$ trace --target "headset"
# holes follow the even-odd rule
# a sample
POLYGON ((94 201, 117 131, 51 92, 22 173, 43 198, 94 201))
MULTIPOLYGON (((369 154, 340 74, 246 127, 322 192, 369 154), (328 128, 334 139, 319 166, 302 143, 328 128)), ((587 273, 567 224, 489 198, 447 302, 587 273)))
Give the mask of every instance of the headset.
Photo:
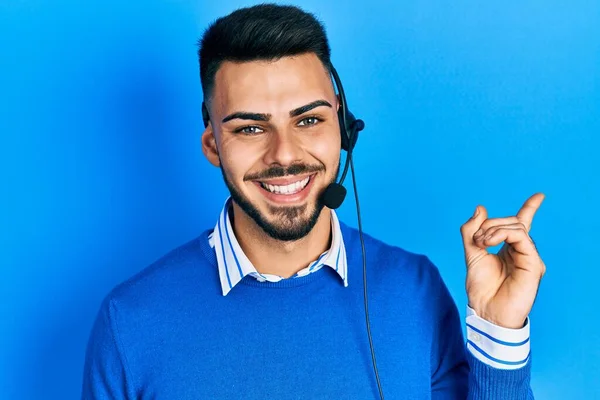
MULTIPOLYGON (((363 120, 355 118, 348 108, 345 95, 341 81, 337 72, 330 62, 329 68, 339 96, 340 105, 337 111, 340 129, 341 139, 341 149, 347 152, 347 155, 343 171, 339 181, 331 184, 324 190, 321 196, 321 200, 324 205, 331 209, 337 209, 343 202, 347 193, 346 189, 343 185, 349 166, 352 173, 352 180, 357 212, 358 227, 361 246, 363 266, 364 305, 365 309, 366 326, 373 366, 378 389, 381 400, 384 400, 384 397, 378 372, 370 327, 368 308, 367 277, 366 268, 366 256, 360 212, 360 208, 353 162, 352 154, 358 138, 358 133, 364 129, 365 125, 363 120)), ((202 104, 202 117, 205 128, 207 127, 210 120, 208 111, 204 101, 202 104)))

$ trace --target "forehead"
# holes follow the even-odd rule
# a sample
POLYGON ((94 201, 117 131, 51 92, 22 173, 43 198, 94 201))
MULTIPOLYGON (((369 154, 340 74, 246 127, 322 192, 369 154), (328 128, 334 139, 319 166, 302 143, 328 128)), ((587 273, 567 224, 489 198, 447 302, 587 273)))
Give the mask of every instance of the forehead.
POLYGON ((214 107, 224 114, 235 111, 251 111, 276 113, 285 112, 318 99, 326 99, 333 101, 335 95, 329 74, 317 56, 313 52, 300 55, 284 57, 275 61, 254 61, 241 63, 228 61, 224 61, 216 73, 212 99, 214 107))

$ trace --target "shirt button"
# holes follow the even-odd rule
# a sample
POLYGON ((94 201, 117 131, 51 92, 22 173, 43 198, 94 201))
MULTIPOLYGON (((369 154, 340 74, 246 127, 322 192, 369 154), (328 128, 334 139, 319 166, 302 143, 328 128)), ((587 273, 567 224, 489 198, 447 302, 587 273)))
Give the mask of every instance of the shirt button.
POLYGON ((480 334, 474 332, 469 336, 471 336, 471 340, 474 342, 480 342, 481 340, 482 339, 480 334))

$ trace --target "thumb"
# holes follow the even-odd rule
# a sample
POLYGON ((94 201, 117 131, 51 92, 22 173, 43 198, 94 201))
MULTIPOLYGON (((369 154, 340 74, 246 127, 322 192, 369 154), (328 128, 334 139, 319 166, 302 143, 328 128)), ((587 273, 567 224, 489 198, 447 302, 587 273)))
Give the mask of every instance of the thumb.
POLYGON ((473 237, 475 233, 479 230, 481 226, 488 216, 487 211, 484 206, 478 205, 473 216, 466 222, 461 226, 461 232, 465 254, 466 258, 468 259, 470 255, 476 252, 480 252, 482 249, 475 244, 473 237))

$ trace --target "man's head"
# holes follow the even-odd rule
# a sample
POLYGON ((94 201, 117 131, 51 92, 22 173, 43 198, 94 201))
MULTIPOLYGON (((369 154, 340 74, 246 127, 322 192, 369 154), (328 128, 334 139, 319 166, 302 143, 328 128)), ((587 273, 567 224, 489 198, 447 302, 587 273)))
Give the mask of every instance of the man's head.
POLYGON ((213 165, 219 166, 234 201, 252 220, 270 236, 279 240, 296 240, 303 237, 313 228, 323 208, 320 198, 322 191, 335 180, 339 167, 340 145, 340 131, 337 115, 338 101, 330 77, 330 50, 323 26, 310 14, 295 7, 264 4, 255 7, 240 9, 216 21, 207 30, 200 41, 199 51, 201 79, 210 121, 202 137, 203 152, 213 165))

